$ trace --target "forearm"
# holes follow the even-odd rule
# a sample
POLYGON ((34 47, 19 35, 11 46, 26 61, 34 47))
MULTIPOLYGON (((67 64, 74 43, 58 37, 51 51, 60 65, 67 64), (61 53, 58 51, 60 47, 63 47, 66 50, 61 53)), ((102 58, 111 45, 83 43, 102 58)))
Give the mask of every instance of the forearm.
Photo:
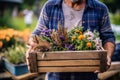
POLYGON ((106 42, 103 47, 104 47, 105 50, 107 50, 107 57, 110 57, 111 58, 114 52, 115 46, 116 45, 111 42, 106 42))

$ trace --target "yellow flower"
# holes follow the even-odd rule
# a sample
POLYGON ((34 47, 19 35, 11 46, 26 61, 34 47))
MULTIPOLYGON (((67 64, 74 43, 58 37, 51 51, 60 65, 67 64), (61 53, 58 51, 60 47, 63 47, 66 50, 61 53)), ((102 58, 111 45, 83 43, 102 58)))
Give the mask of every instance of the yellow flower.
POLYGON ((78 40, 83 40, 84 39, 84 35, 79 35, 78 38, 78 40))
POLYGON ((77 37, 73 36, 71 37, 72 41, 77 37))
POLYGON ((87 42, 86 45, 87 47, 91 47, 92 46, 91 42, 87 42))
POLYGON ((2 40, 1 42, 0 40, 0 48, 2 48, 3 44, 2 40))
POLYGON ((77 29, 76 30, 75 28, 75 32, 78 33, 81 31, 77 29))

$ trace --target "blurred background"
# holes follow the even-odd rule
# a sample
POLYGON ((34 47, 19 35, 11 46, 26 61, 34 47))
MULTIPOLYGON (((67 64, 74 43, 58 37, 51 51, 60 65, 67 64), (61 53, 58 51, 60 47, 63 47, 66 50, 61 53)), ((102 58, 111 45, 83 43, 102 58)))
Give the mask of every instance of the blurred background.
POLYGON ((0 0, 0 28, 12 28, 18 30, 25 30, 23 29, 29 28, 31 30, 35 27, 37 19, 38 19, 39 15, 40 12, 42 7, 46 0, 28 0, 30 1, 26 0, 0 0), (32 19, 31 24, 29 27, 27 27, 24 21, 24 19, 25 15, 29 14, 29 12, 31 17, 32 15, 32 19))
MULTIPOLYGON (((47 0, 0 0, 0 55, 1 59, 4 57, 10 61, 10 62, 14 64, 18 64, 25 63, 25 53, 26 49, 27 49, 25 44, 26 44, 29 37, 31 33, 35 27, 41 11, 42 7, 47 0), (21 56, 23 57, 20 57, 21 56)), ((111 23, 112 28, 116 37, 116 48, 115 53, 112 59, 114 61, 120 61, 120 4, 120 0, 98 0, 106 4, 109 9, 109 11, 111 23)), ((3 74, 4 70, 2 70, 3 66, 0 69, 0 80, 7 80, 6 75, 3 79, 3 74)), ((113 79, 113 77, 110 79, 108 80, 120 80, 120 73, 118 74, 117 75, 117 79, 113 79)), ((3 65, 2 60, 1 61, 0 59, 0 64, 3 65)), ((26 70, 25 74, 27 72, 26 70)), ((10 75, 9 77, 11 77, 10 75)))

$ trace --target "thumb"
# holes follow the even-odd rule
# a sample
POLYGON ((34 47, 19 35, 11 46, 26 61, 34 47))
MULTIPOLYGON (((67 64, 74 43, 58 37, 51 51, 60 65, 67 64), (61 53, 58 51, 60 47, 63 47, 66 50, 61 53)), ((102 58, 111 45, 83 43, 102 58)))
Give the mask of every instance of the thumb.
POLYGON ((106 69, 108 70, 110 68, 111 62, 111 58, 109 57, 107 57, 107 65, 106 69))
POLYGON ((110 66, 111 64, 111 58, 109 57, 107 57, 107 65, 110 66))

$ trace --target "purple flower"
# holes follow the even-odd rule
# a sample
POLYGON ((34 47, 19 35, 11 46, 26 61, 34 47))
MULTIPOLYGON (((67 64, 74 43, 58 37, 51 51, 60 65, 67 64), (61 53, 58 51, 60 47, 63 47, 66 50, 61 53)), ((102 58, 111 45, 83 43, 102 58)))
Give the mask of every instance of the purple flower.
POLYGON ((62 41, 64 41, 64 36, 60 35, 61 42, 62 41))
POLYGON ((65 43, 65 48, 68 50, 75 50, 73 45, 68 43, 66 45, 65 43))
POLYGON ((41 35, 48 37, 50 37, 51 30, 47 29, 45 30, 41 30, 41 35))

